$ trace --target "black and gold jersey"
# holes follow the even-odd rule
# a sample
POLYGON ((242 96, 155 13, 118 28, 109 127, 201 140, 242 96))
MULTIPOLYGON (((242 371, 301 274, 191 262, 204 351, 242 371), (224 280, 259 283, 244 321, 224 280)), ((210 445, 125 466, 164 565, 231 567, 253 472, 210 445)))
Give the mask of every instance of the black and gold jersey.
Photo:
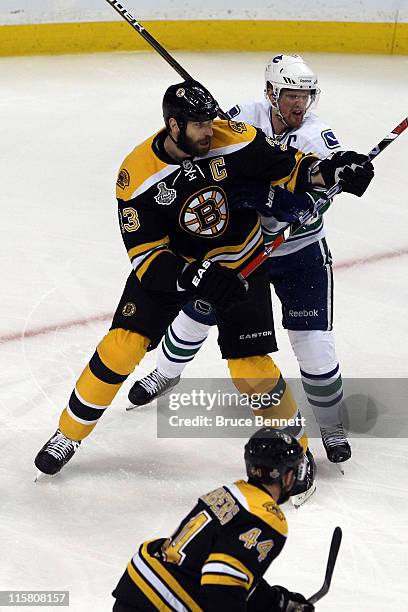
POLYGON ((118 199, 120 227, 128 254, 137 277, 147 288, 173 291, 177 291, 176 280, 186 261, 209 259, 238 271, 248 259, 256 255, 264 246, 258 216, 254 210, 231 210, 229 199, 243 180, 256 180, 265 184, 267 194, 270 183, 282 185, 291 191, 305 190, 307 169, 315 157, 278 143, 250 125, 228 121, 215 121, 213 127, 214 132, 210 150, 205 156, 190 158, 178 163, 166 154, 163 144, 167 135, 164 129, 135 148, 124 161, 119 171, 116 194, 118 199))
POLYGON ((241 480, 231 485, 225 485, 200 497, 197 503, 170 538, 154 540, 142 544, 138 552, 134 555, 113 594, 119 600, 139 610, 151 611, 156 610, 195 612, 209 610, 209 600, 220 602, 220 609, 224 609, 221 601, 231 601, 230 594, 234 593, 233 600, 244 605, 257 587, 270 564, 280 553, 286 540, 287 524, 284 514, 272 497, 262 488, 241 480))

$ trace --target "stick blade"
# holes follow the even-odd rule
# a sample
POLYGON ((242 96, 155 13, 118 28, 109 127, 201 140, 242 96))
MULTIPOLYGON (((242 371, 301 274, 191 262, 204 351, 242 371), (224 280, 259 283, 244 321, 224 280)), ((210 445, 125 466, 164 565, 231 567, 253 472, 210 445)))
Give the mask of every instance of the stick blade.
POLYGON ((325 581, 330 588, 330 586, 332 577, 340 546, 342 538, 342 530, 338 525, 333 532, 332 540, 330 548, 326 572, 325 581))
POLYGON ((324 582, 320 590, 313 595, 308 599, 308 602, 314 604, 318 601, 325 595, 326 595, 330 587, 331 581, 339 550, 342 538, 342 532, 341 528, 337 526, 334 530, 331 542, 327 564, 324 582))

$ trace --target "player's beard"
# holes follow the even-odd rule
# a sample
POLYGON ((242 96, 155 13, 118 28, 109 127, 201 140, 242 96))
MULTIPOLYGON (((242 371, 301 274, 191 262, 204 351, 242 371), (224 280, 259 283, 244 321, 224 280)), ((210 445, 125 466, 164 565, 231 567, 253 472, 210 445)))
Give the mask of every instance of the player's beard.
POLYGON ((306 112, 302 112, 298 114, 294 114, 293 112, 289 112, 284 119, 289 128, 294 129, 299 129, 302 124, 304 119, 305 113, 306 112))
POLYGON ((197 141, 193 139, 186 135, 184 141, 183 146, 183 150, 189 154, 193 156, 202 156, 206 155, 209 151, 211 146, 211 138, 204 139, 197 141))

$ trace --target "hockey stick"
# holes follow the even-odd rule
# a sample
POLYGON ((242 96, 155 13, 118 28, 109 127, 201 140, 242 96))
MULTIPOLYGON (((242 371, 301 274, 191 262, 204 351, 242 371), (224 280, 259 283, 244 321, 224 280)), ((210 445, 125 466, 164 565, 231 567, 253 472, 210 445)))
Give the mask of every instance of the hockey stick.
MULTIPOLYGON (((144 39, 184 80, 189 80, 194 79, 174 58, 129 12, 125 7, 116 0, 106 0, 110 5, 123 19, 127 21, 136 32, 141 35, 144 39)), ((218 116, 223 119, 229 119, 226 113, 220 108, 218 110, 218 116)))
MULTIPOLYGON (((301 229, 326 205, 329 200, 342 191, 341 185, 337 182, 317 200, 312 210, 306 211, 299 219, 296 223, 286 226, 270 245, 266 245, 264 251, 247 264, 241 271, 239 276, 245 279, 265 261, 269 256, 273 252, 301 229)), ((403 132, 407 129, 408 125, 408 116, 399 124, 367 154, 370 161, 378 155, 398 137, 403 132)))
POLYGON ((342 538, 342 531, 340 527, 336 527, 334 530, 331 542, 329 553, 324 581, 321 589, 311 596, 308 600, 309 603, 314 604, 327 594, 329 590, 335 565, 341 542, 342 538))

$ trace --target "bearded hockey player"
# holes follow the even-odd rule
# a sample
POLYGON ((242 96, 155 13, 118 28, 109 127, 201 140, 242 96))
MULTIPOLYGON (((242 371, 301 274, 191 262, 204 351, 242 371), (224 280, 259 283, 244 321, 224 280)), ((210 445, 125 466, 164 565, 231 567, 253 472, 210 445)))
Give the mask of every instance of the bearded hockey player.
MULTIPOLYGON (((373 168, 366 156, 351 152, 342 152, 327 160, 279 144, 250 125, 225 121, 214 121, 218 111, 217 103, 210 93, 196 81, 186 81, 168 88, 163 99, 165 128, 135 148, 121 165, 117 182, 117 194, 121 232, 133 269, 129 276, 109 331, 98 345, 90 361, 80 376, 67 404, 61 414, 57 431, 37 454, 35 464, 42 473, 55 474, 70 460, 84 438, 90 434, 128 376, 150 348, 156 347, 165 330, 185 303, 196 297, 207 301, 216 309, 219 331, 219 345, 238 390, 245 393, 270 393, 271 399, 279 395, 280 405, 265 406, 261 412, 269 417, 290 419, 298 414, 297 406, 277 366, 267 354, 276 350, 269 286, 266 270, 263 265, 244 283, 237 274, 249 260, 263 250, 263 240, 258 213, 252 209, 234 210, 229 207, 238 184, 255 179, 263 186, 266 198, 271 183, 292 191, 303 192, 315 185, 329 187, 339 179, 344 190, 361 196, 373 177, 373 168), (243 344, 239 338, 243 334, 250 339, 243 344), (268 334, 259 336, 258 329, 266 330, 268 334)), ((299 439, 306 451, 308 439, 303 434, 299 439)))
POLYGON ((143 543, 130 561, 113 594, 116 599, 112 612, 150 612, 156 610, 179 610, 197 612, 250 612, 311 612, 315 609, 303 596, 280 586, 271 586, 262 578, 271 563, 280 553, 285 543, 288 529, 285 516, 280 507, 290 497, 295 481, 301 484, 306 471, 304 454, 296 439, 288 434, 268 428, 263 428, 251 437, 245 447, 245 460, 248 479, 222 486, 201 496, 192 510, 182 521, 171 537, 151 540, 143 543))
MULTIPOLYGON (((350 459, 351 451, 341 421, 339 410, 343 395, 341 372, 336 354, 333 331, 333 287, 332 258, 326 241, 322 213, 272 254, 269 264, 269 277, 282 306, 283 323, 298 361, 304 390, 320 427, 323 442, 329 461, 337 463, 350 459)), ((236 105, 228 113, 232 119, 245 122, 257 127, 280 143, 313 153, 324 159, 340 147, 332 130, 309 110, 316 106, 320 93, 317 76, 299 55, 278 54, 268 62, 265 72, 265 100, 236 105)), ((157 368, 150 374, 134 384, 129 393, 129 399, 133 405, 144 405, 176 385, 184 368, 194 357, 204 342, 216 318, 208 305, 199 300, 187 304, 169 327, 158 349, 157 368)), ((269 195, 269 202, 261 201, 254 204, 261 214, 262 226, 265 243, 272 242, 285 224, 296 221, 297 215, 311 206, 308 195, 298 195, 276 188, 269 195)), ((252 193, 252 201, 258 194, 252 193)))

